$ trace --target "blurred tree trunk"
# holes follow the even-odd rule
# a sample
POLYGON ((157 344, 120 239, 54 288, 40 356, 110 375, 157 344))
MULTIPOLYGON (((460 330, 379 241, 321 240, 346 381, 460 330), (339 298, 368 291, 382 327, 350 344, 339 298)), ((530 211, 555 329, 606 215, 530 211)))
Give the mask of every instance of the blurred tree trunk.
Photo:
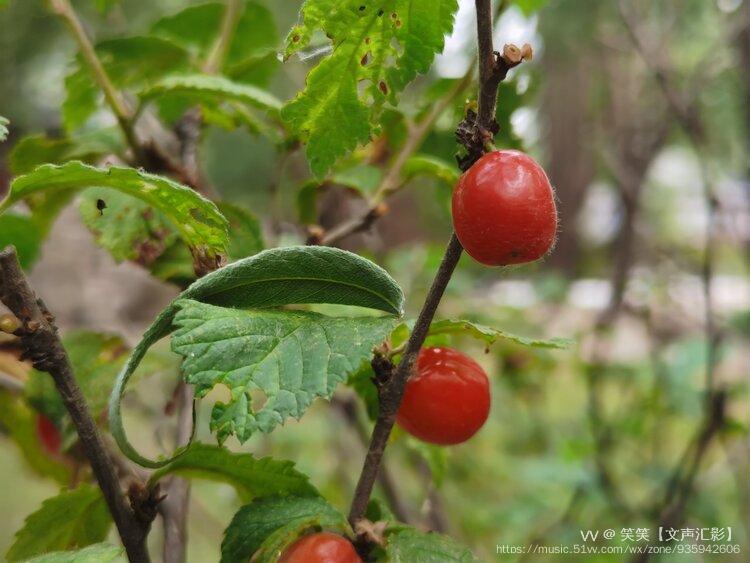
POLYGON ((596 2, 573 0, 561 0, 545 10, 541 19, 541 30, 544 40, 544 50, 541 71, 544 79, 540 81, 542 88, 541 108, 547 157, 546 168, 557 195, 560 226, 556 248, 547 260, 547 264, 568 276, 575 275, 579 267, 580 245, 577 229, 577 217, 595 173, 593 147, 588 129, 591 119, 589 108, 594 59, 586 47, 592 43, 594 14, 597 10, 596 2))

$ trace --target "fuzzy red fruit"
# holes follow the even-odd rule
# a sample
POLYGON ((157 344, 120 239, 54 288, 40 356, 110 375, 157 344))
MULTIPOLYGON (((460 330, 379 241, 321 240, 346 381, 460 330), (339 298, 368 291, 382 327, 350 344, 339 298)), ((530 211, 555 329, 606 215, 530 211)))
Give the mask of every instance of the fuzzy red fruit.
POLYGON ((557 227, 557 214, 552 187, 542 167, 524 153, 511 150, 490 152, 481 158, 460 178, 452 196, 452 213, 455 232, 466 251, 473 259, 485 265, 500 266, 530 262, 543 257, 554 244, 557 227))
POLYGON ((46 453, 51 456, 55 457, 60 456, 62 440, 60 432, 53 422, 46 416, 39 414, 36 418, 36 433, 46 453))
POLYGON ((490 401, 489 381, 486 374, 479 364, 464 354, 449 348, 434 347, 421 350, 417 360, 417 371, 407 382, 403 400, 397 415, 397 423, 412 435, 426 442, 442 445, 460 444, 472 437, 483 425, 489 415, 490 401))
POLYGON ((277 563, 362 563, 352 544, 341 536, 328 532, 322 532, 305 536, 298 540, 285 550, 277 563))

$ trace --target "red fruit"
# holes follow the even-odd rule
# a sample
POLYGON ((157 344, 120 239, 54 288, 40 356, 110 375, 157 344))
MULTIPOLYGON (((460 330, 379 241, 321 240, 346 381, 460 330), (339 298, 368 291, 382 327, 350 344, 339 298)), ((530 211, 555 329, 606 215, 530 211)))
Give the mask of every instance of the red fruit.
POLYGON ((472 437, 483 425, 489 414, 490 403, 489 382, 486 374, 479 364, 464 354, 449 348, 434 347, 421 350, 417 360, 417 371, 407 382, 403 400, 397 415, 397 422, 408 432, 423 441, 441 445, 449 445, 461 443, 472 437))
POLYGON ((46 453, 51 456, 56 457, 60 455, 61 451, 61 446, 62 440, 60 432, 54 423, 46 416, 39 414, 36 418, 36 433, 46 453))
POLYGON ((283 552, 277 563, 362 563, 352 544, 341 536, 328 532, 323 532, 305 536, 298 540, 283 552))
POLYGON ((553 245, 557 227, 557 216, 553 191, 544 170, 530 157, 519 151, 506 150, 488 153, 481 158, 460 178, 452 196, 452 213, 455 232, 468 254, 478 262, 492 266, 498 266, 530 262, 543 257, 553 245))

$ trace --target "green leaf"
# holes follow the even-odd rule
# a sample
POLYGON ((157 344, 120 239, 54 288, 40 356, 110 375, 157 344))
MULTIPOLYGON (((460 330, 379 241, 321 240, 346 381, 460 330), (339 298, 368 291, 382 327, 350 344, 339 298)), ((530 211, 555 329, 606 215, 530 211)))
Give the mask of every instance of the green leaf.
POLYGON ((216 202, 220 212, 225 216, 229 223, 229 236, 228 259, 235 260, 245 258, 261 252, 264 248, 264 242, 259 221, 251 212, 239 206, 226 202, 216 202))
POLYGON ((126 385, 150 346, 173 330, 172 322, 179 308, 180 299, 189 299, 220 306, 241 308, 248 307, 264 308, 303 303, 327 303, 365 307, 401 315, 404 297, 400 288, 385 270, 358 255, 335 248, 306 246, 270 249, 230 264, 197 280, 160 314, 137 345, 117 381, 110 398, 110 429, 118 444, 127 457, 146 467, 160 467, 170 460, 155 461, 141 456, 127 440, 121 421, 120 401, 126 385))
POLYGON ((79 205, 79 212, 84 224, 95 235, 97 244, 108 250, 116 261, 131 260, 143 266, 149 266, 171 245, 178 241, 178 234, 164 214, 137 198, 107 189, 107 188, 88 188, 83 192, 79 205))
POLYGON ((116 154, 122 151, 122 145, 119 132, 114 128, 106 128, 89 133, 58 139, 52 139, 43 135, 35 135, 24 137, 14 147, 9 157, 10 168, 14 175, 19 175, 28 173, 38 166, 46 163, 61 164, 69 160, 80 160, 91 164, 106 154, 116 154))
POLYGON ((154 484, 168 474, 176 474, 227 482, 235 487, 243 501, 247 502, 258 497, 275 495, 280 496, 288 495, 301 497, 318 496, 316 489, 310 484, 307 476, 299 472, 292 461, 277 460, 267 457, 258 459, 251 454, 233 453, 222 447, 198 443, 194 443, 170 463, 154 472, 150 478, 150 483, 154 484))
POLYGON ((445 35, 451 32, 457 0, 376 0, 364 3, 359 0, 306 0, 302 8, 302 23, 292 28, 287 38, 286 58, 308 45, 314 33, 320 29, 332 40, 333 52, 322 60, 308 75, 305 89, 282 109, 282 116, 292 130, 307 142, 307 156, 314 174, 321 178, 339 158, 370 138, 373 124, 386 100, 395 106, 396 96, 418 73, 427 73, 435 54, 443 50, 445 35), (357 91, 361 82, 367 84, 362 92, 357 91))
POLYGON ((509 333, 483 325, 464 320, 446 319, 431 323, 429 335, 448 334, 465 334, 484 341, 488 346, 500 339, 505 339, 521 345, 539 348, 546 348, 563 349, 568 347, 572 342, 572 340, 563 338, 541 339, 535 339, 524 337, 509 333))
POLYGON ((197 102, 235 102, 248 105, 269 112, 275 113, 279 111, 282 105, 280 100, 265 90, 252 85, 236 83, 224 77, 198 74, 165 77, 139 93, 142 100, 147 100, 176 94, 197 102))
MULTIPOLYGON (((268 66, 269 58, 274 69, 278 63, 273 52, 277 50, 279 42, 278 30, 272 15, 267 8, 258 2, 245 0, 243 10, 238 19, 229 47, 223 69, 223 73, 231 78, 248 83, 263 83, 252 71, 259 63, 268 66)), ((218 36, 227 4, 215 2, 189 7, 175 14, 159 20, 152 28, 152 33, 176 43, 188 51, 201 62, 205 61, 218 36)))
POLYGON ((311 497, 307 498, 287 497, 264 497, 244 506, 236 513, 226 531, 221 548, 221 563, 245 562, 259 550, 268 539, 275 547, 286 542, 280 542, 278 537, 270 537, 280 530, 288 533, 288 544, 299 537, 294 531, 300 528, 306 529, 314 526, 320 529, 337 530, 346 533, 349 529, 346 519, 322 498, 311 497))
POLYGON ((108 563, 119 557, 123 551, 123 548, 106 543, 97 543, 80 550, 74 551, 60 551, 48 553, 26 560, 26 563, 108 563))
POLYGON ((100 169, 75 161, 61 166, 45 165, 39 167, 29 174, 20 176, 13 181, 8 195, 0 204, 0 213, 18 201, 35 193, 71 191, 94 186, 111 188, 139 198, 160 211, 168 217, 183 239, 196 255, 211 257, 224 252, 227 245, 227 222, 212 202, 204 198, 191 189, 169 179, 130 168, 116 167, 100 169))
POLYGON ((373 348, 384 341, 397 322, 394 317, 330 317, 314 313, 285 311, 247 311, 213 306, 190 300, 178 301, 179 311, 174 320, 177 328, 172 337, 172 349, 184 357, 183 370, 186 381, 196 386, 196 395, 203 396, 219 383, 230 388, 231 398, 228 403, 216 403, 212 413, 211 427, 221 442, 233 434, 243 443, 257 430, 268 433, 291 416, 299 419, 316 397, 330 398, 338 385, 372 355, 373 348), (260 408, 252 404, 252 393, 257 390, 264 392, 266 400, 260 408))
POLYGON ((9 131, 7 127, 10 123, 8 119, 0 115, 0 141, 6 141, 9 131))
POLYGON ((360 164, 338 170, 331 176, 331 180, 337 184, 353 188, 365 194, 371 194, 376 190, 382 179, 382 170, 372 165, 360 164))
POLYGON ((52 479, 62 485, 69 484, 71 477, 71 468, 59 459, 52 459, 41 443, 36 428, 36 421, 37 413, 31 409, 26 401, 5 391, 0 391, 0 425, 6 430, 7 436, 15 443, 28 467, 37 475, 52 479))
MULTIPOLYGON (((76 378, 89 408, 95 417, 99 415, 107 405, 108 397, 118 373, 125 361, 129 348, 119 336, 83 330, 67 333, 62 340, 76 378)), ((49 374, 32 369, 25 387, 25 393, 31 405, 54 421, 61 421, 67 412, 49 374)))
POLYGON ((64 492, 43 502, 41 508, 26 518, 23 528, 17 532, 14 543, 7 554, 7 561, 20 561, 46 552, 78 548, 99 542, 105 539, 112 522, 105 502, 99 489, 91 485, 83 484, 76 489, 64 492))
POLYGON ((408 527, 400 527, 386 536, 386 558, 389 563, 410 563, 418 561, 422 563, 444 563, 448 562, 467 563, 473 563, 479 561, 468 548, 460 545, 449 537, 435 533, 424 533, 408 527))
MULTIPOLYGON (((189 68, 189 55, 183 48, 169 41, 155 37, 137 36, 108 40, 95 45, 96 52, 113 84, 120 89, 140 88, 161 78, 167 74, 175 72, 186 72, 189 68)), ((66 98, 63 103, 62 110, 63 123, 69 132, 81 127, 96 110, 102 97, 98 87, 86 65, 79 56, 74 70, 65 79, 66 98)))
POLYGON ((406 161, 403 169, 403 173, 406 179, 410 179, 414 177, 422 174, 434 177, 444 182, 450 186, 454 186, 458 181, 460 174, 456 166, 440 158, 431 155, 421 154, 413 156, 406 161))
POLYGON ((35 224, 29 217, 11 213, 6 213, 0 216, 0 248, 4 248, 8 245, 13 244, 16 248, 20 264, 25 269, 30 268, 36 260, 39 254, 42 241, 41 233, 35 224))

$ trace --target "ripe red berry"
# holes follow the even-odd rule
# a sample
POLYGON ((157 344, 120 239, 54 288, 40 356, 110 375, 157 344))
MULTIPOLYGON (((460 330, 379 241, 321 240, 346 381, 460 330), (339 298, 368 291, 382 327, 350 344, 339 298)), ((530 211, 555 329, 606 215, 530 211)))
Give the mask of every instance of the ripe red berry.
POLYGON ((36 432, 39 439, 45 452, 52 457, 60 456, 62 440, 60 432, 52 420, 42 414, 36 415, 36 432))
POLYGON ((498 266, 530 262, 543 257, 554 243, 557 226, 557 216, 553 191, 544 170, 530 157, 519 151, 505 150, 488 153, 480 158, 459 180, 452 197, 452 213, 455 232, 468 254, 478 262, 492 266, 498 266))
POLYGON ((283 552, 277 563, 362 563, 352 544, 341 536, 328 532, 323 532, 305 536, 298 540, 283 552))
POLYGON ((414 436, 426 442, 442 445, 460 444, 472 437, 483 425, 489 415, 490 401, 489 382, 486 374, 479 364, 464 354, 449 348, 434 347, 421 350, 417 360, 417 371, 407 382, 403 400, 397 415, 399 425, 414 436))

